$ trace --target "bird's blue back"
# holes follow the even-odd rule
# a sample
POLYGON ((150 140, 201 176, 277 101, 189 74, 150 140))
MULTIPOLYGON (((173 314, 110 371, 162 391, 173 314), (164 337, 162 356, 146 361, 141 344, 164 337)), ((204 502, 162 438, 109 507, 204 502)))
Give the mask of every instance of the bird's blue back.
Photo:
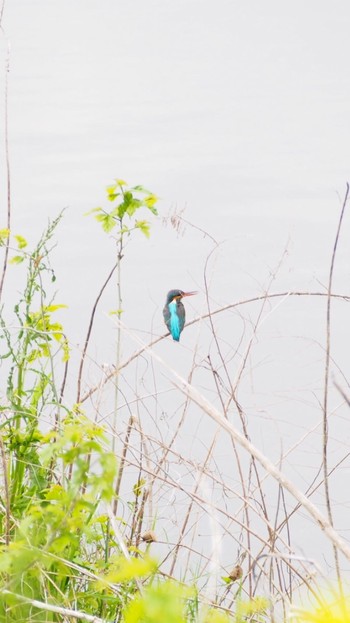
POLYGON ((167 302, 164 308, 163 313, 165 323, 172 336, 175 341, 179 341, 181 333, 184 327, 185 321, 185 309, 180 300, 174 300, 169 303, 167 302))
POLYGON ((184 307, 181 302, 174 301, 168 305, 170 312, 170 331, 174 340, 179 341, 181 333, 184 327, 185 322, 184 311, 181 313, 181 306, 184 310, 184 307))

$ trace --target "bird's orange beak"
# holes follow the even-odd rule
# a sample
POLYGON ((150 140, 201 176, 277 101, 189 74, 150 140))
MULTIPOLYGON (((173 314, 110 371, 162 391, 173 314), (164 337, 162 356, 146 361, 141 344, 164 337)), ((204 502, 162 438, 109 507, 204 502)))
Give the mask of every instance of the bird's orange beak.
POLYGON ((193 292, 184 292, 182 295, 182 297, 190 296, 195 295, 199 292, 196 291, 191 291, 193 292))

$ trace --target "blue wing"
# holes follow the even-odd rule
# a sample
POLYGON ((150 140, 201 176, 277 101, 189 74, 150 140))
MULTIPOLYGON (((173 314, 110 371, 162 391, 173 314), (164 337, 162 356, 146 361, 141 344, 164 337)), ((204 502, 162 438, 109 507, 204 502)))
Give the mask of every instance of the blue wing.
POLYGON ((169 304, 166 304, 163 310, 163 315, 165 323, 174 340, 179 341, 181 333, 184 327, 185 321, 185 309, 182 303, 180 302, 173 302, 169 304))

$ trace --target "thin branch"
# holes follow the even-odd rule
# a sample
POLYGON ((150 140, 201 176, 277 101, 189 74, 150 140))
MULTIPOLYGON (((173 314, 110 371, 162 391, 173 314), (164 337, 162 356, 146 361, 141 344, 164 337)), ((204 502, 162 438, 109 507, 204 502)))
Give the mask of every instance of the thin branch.
MULTIPOLYGON (((282 297, 303 297, 312 296, 323 297, 328 296, 328 292, 304 292, 298 291, 292 292, 286 291, 281 293, 265 294, 236 302, 221 307, 207 314, 202 315, 186 323, 186 328, 197 323, 216 314, 245 305, 266 299, 270 299, 282 297)), ((81 404, 91 397, 96 391, 101 389, 104 385, 143 353, 151 348, 170 335, 168 332, 154 339, 146 345, 144 345, 138 350, 128 359, 117 368, 113 367, 109 372, 106 372, 104 380, 89 390, 79 401, 81 404)), ((350 301, 350 295, 331 294, 332 299, 339 299, 341 300, 350 301)))
POLYGON ((172 375, 176 379, 172 382, 178 389, 188 396, 205 412, 216 422, 233 437, 234 440, 238 443, 264 467, 264 469, 292 495, 310 515, 324 532, 331 542, 335 546, 341 551, 348 560, 350 560, 350 547, 338 534, 329 521, 305 495, 257 448, 238 431, 229 421, 222 417, 215 407, 208 402, 195 388, 191 386, 171 369, 172 375))
POLYGON ((5 542, 8 547, 10 540, 10 529, 11 525, 10 516, 10 499, 8 477, 8 468, 6 459, 6 455, 4 446, 2 436, 0 436, 0 450, 3 469, 3 478, 5 497, 6 510, 5 519, 5 542))
MULTIPOLYGON (((164 368, 168 370, 173 380, 171 381, 183 394, 187 396, 229 434, 249 455, 254 457, 271 476, 294 497, 315 521, 331 542, 336 547, 341 551, 346 558, 350 561, 350 546, 344 541, 333 527, 328 518, 321 513, 318 509, 264 454, 226 419, 219 412, 198 390, 191 385, 149 348, 145 346, 151 356, 155 358, 164 368)), ((128 332, 139 344, 140 342, 139 338, 128 332)))
MULTIPOLYGON (((342 224, 349 193, 349 183, 347 183, 345 196, 343 202, 338 224, 331 260, 327 293, 326 339, 326 349, 325 372, 324 389, 323 412, 323 466, 325 494, 327 513, 329 522, 333 527, 333 521, 329 487, 328 470, 328 407, 329 385, 330 352, 331 348, 331 299, 333 276, 337 247, 342 224)), ((336 570, 339 585, 341 589, 341 579, 338 554, 335 544, 333 544, 334 557, 336 570)))
MULTIPOLYGON (((6 169, 7 189, 7 223, 8 235, 6 241, 4 258, 1 278, 0 283, 0 302, 1 300, 6 272, 7 271, 10 240, 11 216, 11 185, 10 168, 9 147, 8 124, 8 77, 10 69, 10 45, 7 41, 7 52, 5 70, 5 116, 4 120, 5 148, 6 169)), ((4 1, 1 8, 0 19, 0 25, 2 20, 5 1, 4 1)))
POLYGON ((174 549, 174 553, 169 573, 170 576, 173 576, 174 571, 177 560, 179 549, 184 537, 190 517, 191 513, 194 503, 197 492, 201 486, 201 481, 205 473, 205 470, 212 456, 213 450, 217 440, 218 434, 220 432, 220 428, 216 433, 203 464, 198 472, 198 476, 196 480, 193 492, 193 496, 191 493, 191 501, 187 510, 179 535, 178 540, 174 549))
POLYGON ((5 5, 5 0, 2 0, 2 3, 0 11, 0 28, 2 28, 2 22, 3 16, 5 5))
POLYGON ((113 267, 103 285, 97 297, 93 307, 86 337, 80 363, 78 375, 78 380, 77 399, 77 403, 81 402, 80 401, 81 391, 81 385, 83 369, 86 354, 89 342, 91 335, 95 315, 98 304, 104 291, 112 277, 114 272, 119 264, 119 257, 118 260, 113 267))
POLYGON ((37 609, 55 613, 60 614, 65 617, 73 617, 77 619, 82 619, 90 622, 91 623, 106 623, 106 620, 77 610, 62 607, 58 606, 26 597, 22 595, 15 593, 6 589, 2 589, 0 592, 3 596, 8 596, 12 599, 14 598, 21 602, 29 604, 37 609))
POLYGON ((117 509, 120 490, 121 483, 125 465, 126 457, 129 445, 130 436, 133 424, 134 417, 131 414, 130 416, 125 437, 123 443, 123 447, 121 455, 120 463, 118 471, 117 481, 115 487, 115 496, 113 504, 113 512, 115 516, 117 513, 117 509))

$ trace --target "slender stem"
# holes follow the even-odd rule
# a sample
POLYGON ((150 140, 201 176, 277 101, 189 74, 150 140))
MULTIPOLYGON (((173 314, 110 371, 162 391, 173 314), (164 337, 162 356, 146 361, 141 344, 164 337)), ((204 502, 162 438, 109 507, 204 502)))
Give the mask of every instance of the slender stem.
MULTIPOLYGON (((311 516, 327 537, 344 555, 350 561, 350 546, 335 530, 326 516, 322 514, 314 504, 296 487, 292 481, 288 478, 273 464, 271 460, 232 425, 230 421, 223 416, 201 393, 184 379, 148 346, 144 348, 154 360, 158 361, 169 373, 173 385, 200 407, 200 411, 204 411, 209 416, 225 430, 249 455, 254 457, 262 466, 267 472, 271 476, 298 501, 307 513, 311 516)), ((139 338, 129 332, 135 342, 140 343, 139 338)))
POLYGON ((2 0, 2 2, 0 12, 0 29, 2 26, 2 22, 3 16, 5 5, 5 0, 2 0))
MULTIPOLYGON (((330 525, 333 526, 333 519, 329 488, 328 467, 328 409, 329 387, 330 349, 331 351, 331 300, 333 276, 336 254, 340 232, 347 202, 349 194, 349 183, 347 183, 345 196, 343 202, 338 224, 332 255, 329 276, 327 295, 326 333, 326 349, 325 372, 324 388, 323 409, 323 461, 324 483, 327 514, 330 525)), ((340 573, 338 551, 336 544, 333 542, 333 548, 337 577, 340 590, 342 589, 341 575, 340 573)))
POLYGON ((0 593, 4 596, 9 596, 13 603, 13 599, 31 605, 37 609, 62 615, 66 621, 68 617, 85 620, 91 623, 105 623, 105 621, 96 616, 77 610, 54 605, 49 603, 27 597, 21 594, 10 591, 6 589, 0 589, 0 593))
POLYGON ((169 574, 172 578, 173 575, 180 547, 183 540, 195 501, 195 496, 201 485, 201 481, 205 473, 205 471, 210 460, 218 437, 219 430, 217 430, 211 444, 206 456, 204 462, 199 471, 198 474, 194 489, 194 493, 191 497, 191 501, 186 513, 179 535, 178 540, 174 549, 173 557, 172 562, 170 569, 169 574))
MULTIPOLYGON (((63 400, 64 393, 67 379, 69 362, 68 358, 65 362, 63 377, 60 389, 59 400, 59 405, 61 405, 63 400)), ((63 339, 65 343, 65 345, 68 345, 68 341, 66 336, 67 335, 63 334, 63 339)), ((57 417, 55 417, 55 421, 56 427, 58 426, 59 422, 57 417)))
POLYGON ((244 449, 258 461, 271 476, 295 498, 314 520, 335 547, 339 549, 349 561, 350 559, 350 548, 347 542, 343 540, 335 530, 329 521, 303 493, 257 448, 243 435, 225 418, 221 415, 213 405, 206 400, 202 394, 189 384, 173 370, 168 367, 154 352, 149 351, 151 355, 161 362, 171 373, 174 385, 194 402, 237 441, 244 449))
MULTIPOLYGON (((5 117, 4 121, 5 145, 6 170, 7 184, 7 228, 9 231, 6 242, 2 273, 0 283, 0 302, 1 300, 6 272, 7 271, 10 239, 11 217, 11 183, 10 170, 9 147, 8 124, 8 78, 10 66, 10 47, 8 42, 7 47, 7 53, 5 71, 5 117)), ((5 1, 4 1, 1 8, 0 19, 0 26, 2 20, 5 1)))
POLYGON ((113 506, 113 511, 116 516, 119 493, 121 482, 125 464, 126 456, 129 445, 130 436, 132 428, 133 421, 133 417, 131 414, 129 421, 127 430, 123 446, 122 454, 120 463, 118 471, 117 481, 115 487, 115 498, 113 506))
MULTIPOLYGON (((122 230, 123 228, 123 221, 121 217, 119 220, 120 233, 120 237, 118 241, 118 259, 117 266, 118 264, 117 277, 117 317, 120 321, 122 312, 122 299, 121 276, 121 262, 123 255, 123 246, 124 242, 122 230)), ((119 389, 119 374, 117 374, 114 386, 114 408, 112 426, 113 433, 115 433, 112 438, 112 449, 114 453, 116 449, 117 428, 119 389)), ((119 369, 121 354, 121 329, 119 321, 118 323, 117 329, 116 352, 115 370, 119 369)))
POLYGON ((114 272, 117 267, 119 263, 119 256, 118 260, 113 267, 103 285, 95 301, 90 318, 88 329, 80 362, 79 370, 78 374, 77 393, 77 403, 81 402, 80 401, 81 393, 81 387, 83 368, 87 350, 93 326, 96 310, 99 302, 104 291, 112 277, 114 272))
POLYGON ((5 450, 2 437, 0 435, 0 447, 1 457, 3 469, 3 478, 5 498, 6 510, 5 538, 5 542, 8 547, 10 540, 10 528, 11 524, 10 517, 10 497, 9 492, 8 473, 8 469, 5 450))

